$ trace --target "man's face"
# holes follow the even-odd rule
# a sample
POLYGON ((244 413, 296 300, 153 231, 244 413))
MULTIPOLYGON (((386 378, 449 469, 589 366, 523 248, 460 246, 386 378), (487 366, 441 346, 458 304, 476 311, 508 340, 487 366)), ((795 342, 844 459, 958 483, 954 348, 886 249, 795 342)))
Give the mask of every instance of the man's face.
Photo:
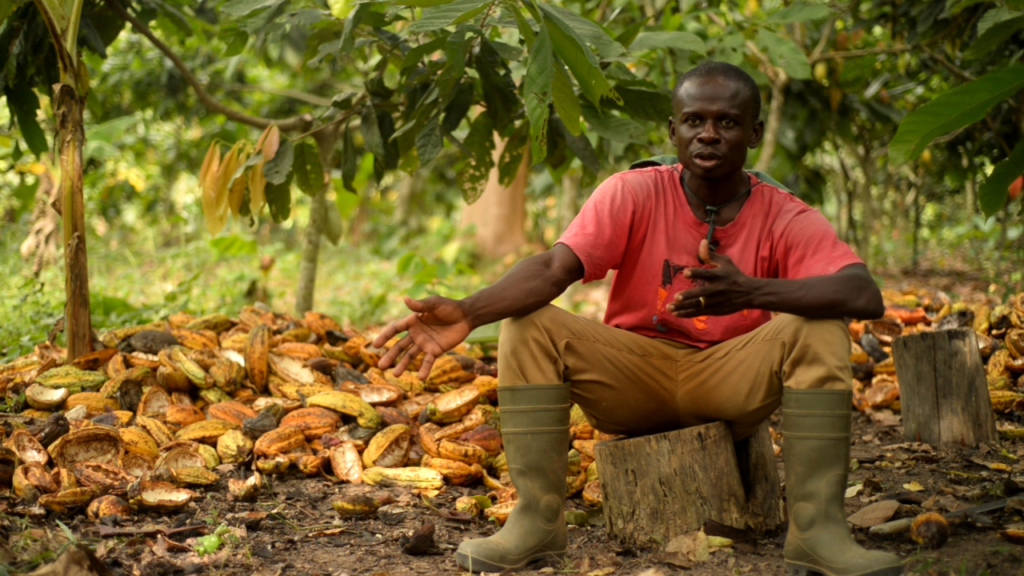
POLYGON ((738 82, 715 77, 688 80, 673 97, 674 117, 669 120, 670 136, 676 148, 678 158, 685 168, 701 179, 716 180, 732 175, 743 169, 748 149, 755 148, 759 144, 763 131, 763 123, 754 118, 752 98, 738 82))

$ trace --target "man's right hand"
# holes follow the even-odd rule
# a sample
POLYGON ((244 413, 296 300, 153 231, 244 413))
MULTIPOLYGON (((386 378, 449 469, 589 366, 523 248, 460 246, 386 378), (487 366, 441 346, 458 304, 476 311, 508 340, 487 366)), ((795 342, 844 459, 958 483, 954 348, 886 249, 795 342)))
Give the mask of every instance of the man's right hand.
POLYGON ((401 374, 412 360, 422 352, 425 354, 418 375, 421 380, 425 380, 428 376, 435 359, 459 344, 469 335, 473 327, 462 305, 455 300, 438 296, 431 296, 420 301, 405 296, 405 304, 413 313, 385 328, 372 343, 375 347, 381 348, 394 336, 403 332, 408 332, 379 360, 378 367, 384 369, 396 364, 393 372, 396 376, 401 374))

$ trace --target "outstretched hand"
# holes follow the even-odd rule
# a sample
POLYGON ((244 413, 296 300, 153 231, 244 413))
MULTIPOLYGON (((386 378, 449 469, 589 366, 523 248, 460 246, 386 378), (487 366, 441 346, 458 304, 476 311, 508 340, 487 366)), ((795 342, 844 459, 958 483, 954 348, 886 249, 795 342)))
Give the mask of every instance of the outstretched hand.
POLYGON ((689 268, 683 272, 685 277, 693 279, 697 286, 688 290, 677 293, 672 303, 667 306, 668 311, 678 317, 717 316, 726 315, 754 307, 752 303, 756 290, 755 279, 743 273, 728 256, 712 253, 709 249, 708 240, 701 240, 698 253, 701 261, 709 264, 711 268, 689 268))
POLYGON ((396 335, 404 332, 408 332, 379 360, 378 367, 383 370, 395 364, 393 373, 397 376, 402 373, 413 359, 423 352, 424 356, 418 375, 421 380, 426 379, 436 358, 455 347, 467 337, 472 329, 471 323, 464 309, 457 301, 439 296, 431 296, 422 300, 415 300, 408 297, 404 298, 405 304, 413 313, 387 326, 373 342, 373 346, 380 348, 396 335))

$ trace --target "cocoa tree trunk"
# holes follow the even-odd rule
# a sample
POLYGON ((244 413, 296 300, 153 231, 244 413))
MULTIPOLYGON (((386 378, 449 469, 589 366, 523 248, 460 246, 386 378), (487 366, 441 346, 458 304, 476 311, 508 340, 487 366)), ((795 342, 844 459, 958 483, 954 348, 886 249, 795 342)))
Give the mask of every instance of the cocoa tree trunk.
POLYGON ((67 339, 67 357, 69 361, 92 351, 92 332, 91 327, 83 192, 82 153, 85 139, 83 119, 84 100, 71 84, 57 84, 54 91, 53 104, 57 127, 57 137, 60 150, 61 178, 60 188, 63 195, 63 228, 66 289, 65 324, 67 339))
POLYGON ((785 89, 789 82, 789 78, 783 70, 779 69, 776 77, 772 82, 772 92, 768 118, 766 122, 761 153, 755 166, 756 170, 766 172, 772 160, 777 146, 779 130, 782 122, 783 107, 785 102, 785 89))
MULTIPOLYGON (((297 313, 301 315, 313 309, 320 243, 325 229, 326 209, 337 209, 328 205, 326 200, 327 184, 311 200, 309 221, 304 231, 303 247, 301 256, 295 308, 297 313)), ((329 174, 334 159, 334 147, 337 137, 337 129, 328 128, 314 133, 314 138, 318 145, 318 153, 322 167, 329 174)))
MULTIPOLYGON (((484 192, 476 202, 463 208, 459 227, 476 226, 475 238, 481 254, 487 258, 499 258, 513 252, 527 242, 525 231, 525 192, 529 162, 528 155, 525 155, 515 178, 507 187, 500 184, 497 167, 492 169, 484 192)), ((496 137, 496 145, 493 155, 496 165, 501 156, 505 143, 496 137)))

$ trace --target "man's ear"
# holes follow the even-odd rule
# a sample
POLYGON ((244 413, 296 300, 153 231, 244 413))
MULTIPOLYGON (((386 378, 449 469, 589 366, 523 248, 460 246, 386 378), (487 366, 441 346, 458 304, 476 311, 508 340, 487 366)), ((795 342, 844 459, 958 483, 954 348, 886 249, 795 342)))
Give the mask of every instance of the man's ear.
POLYGON ((758 119, 754 124, 751 138, 748 145, 749 148, 752 149, 756 148, 760 143, 762 139, 764 131, 764 122, 758 119))
POLYGON ((668 125, 670 140, 673 141, 675 140, 675 121, 673 117, 668 118, 668 125))

